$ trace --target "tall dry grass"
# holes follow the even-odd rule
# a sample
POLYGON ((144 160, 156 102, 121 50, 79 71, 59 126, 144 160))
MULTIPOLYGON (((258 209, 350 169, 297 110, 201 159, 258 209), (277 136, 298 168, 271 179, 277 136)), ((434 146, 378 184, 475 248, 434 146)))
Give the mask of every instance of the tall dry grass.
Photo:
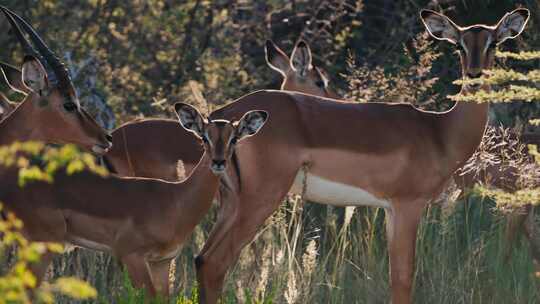
MULTIPOLYGON (((296 197, 289 197, 261 231, 257 239, 244 250, 238 262, 226 280, 223 303, 389 303, 387 250, 384 223, 384 213, 382 209, 363 207, 353 209, 335 208, 310 203, 304 204, 296 197)), ((414 299, 416 303, 538 303, 540 299, 540 281, 534 271, 534 266, 528 250, 529 243, 521 239, 513 249, 508 263, 504 261, 504 225, 506 218, 503 213, 494 212, 495 202, 472 195, 467 200, 457 201, 452 213, 445 215, 439 205, 430 206, 425 213, 418 233, 414 299)), ((106 254, 77 249, 56 260, 50 274, 51 278, 63 275, 75 275, 88 281, 98 289, 101 303, 143 303, 144 294, 132 288, 119 263, 106 254)), ((200 248, 210 225, 210 218, 195 234, 175 263, 174 282, 177 303, 198 303, 193 258, 200 248)), ((61 299, 61 303, 73 303, 66 299, 61 299)))

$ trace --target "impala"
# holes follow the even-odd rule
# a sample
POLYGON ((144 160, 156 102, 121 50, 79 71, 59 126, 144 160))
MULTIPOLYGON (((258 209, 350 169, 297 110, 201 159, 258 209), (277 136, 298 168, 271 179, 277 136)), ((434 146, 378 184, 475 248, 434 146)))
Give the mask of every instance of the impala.
MULTIPOLYGON (((236 144, 257 133, 267 120, 267 113, 263 111, 249 111, 238 121, 214 120, 206 121, 194 107, 178 102, 175 107, 181 125, 196 138, 198 143, 203 142, 204 151, 202 157, 187 179, 179 182, 168 182, 158 179, 109 176, 104 177, 88 171, 84 171, 71 175, 59 171, 55 177, 54 183, 32 182, 23 188, 18 188, 18 170, 14 168, 0 170, 0 177, 5 185, 0 190, 0 200, 4 202, 7 209, 15 213, 24 223, 23 233, 32 241, 66 242, 91 249, 110 252, 119 258, 126 266, 132 280, 137 287, 146 288, 152 296, 158 293, 168 296, 168 279, 170 262, 178 255, 183 243, 211 206, 220 179, 228 169, 228 163, 236 144)), ((40 272, 35 274, 40 278, 52 255, 48 254, 41 262, 40 272)))
MULTIPOLYGON (((390 268, 391 298, 394 304, 411 302, 417 228, 425 206, 437 197, 456 169, 462 166, 479 145, 487 123, 488 104, 456 103, 450 111, 439 113, 419 110, 408 104, 367 103, 359 104, 290 92, 270 91, 259 91, 247 95, 212 113, 211 119, 235 119, 248 110, 259 109, 267 111, 269 116, 266 126, 257 136, 236 147, 235 153, 239 159, 236 172, 228 178, 232 185, 220 192, 221 204, 216 223, 196 262, 201 303, 216 303, 222 288, 225 275, 244 247, 254 236, 257 230, 276 209, 287 192, 302 193, 307 200, 331 205, 371 205, 385 208, 390 268)), ((528 9, 518 9, 505 15, 496 26, 477 25, 461 28, 444 15, 428 10, 421 11, 421 19, 432 37, 459 46, 463 77, 479 77, 483 70, 492 67, 496 45, 519 36, 529 17, 528 9)), ((464 86, 461 94, 469 94, 479 87, 464 86)))
MULTIPOLYGON (((311 67, 311 52, 309 47, 305 42, 301 41, 297 44, 292 53, 290 60, 285 53, 271 41, 267 39, 265 51, 267 63, 273 69, 283 75, 284 79, 281 90, 296 91, 313 95, 340 99, 337 94, 328 87, 329 81, 319 68, 311 67), (309 75, 304 78, 300 75, 309 75)), ((471 172, 464 174, 454 174, 454 180, 464 194, 479 182, 486 182, 491 186, 513 192, 517 189, 519 176, 513 171, 508 169, 501 171, 499 165, 491 164, 477 173, 471 172)), ((533 205, 528 205, 523 208, 520 208, 508 216, 508 221, 506 227, 506 257, 510 256, 511 249, 519 230, 523 230, 530 244, 531 256, 540 264, 540 245, 534 237, 536 232, 533 222, 533 205)), ((535 144, 540 146, 540 136, 532 134, 527 134, 520 137, 520 141, 524 144, 535 144)))
POLYGON ((265 44, 265 52, 267 64, 273 69, 278 72, 283 76, 283 81, 280 90, 295 91, 313 95, 339 99, 339 97, 328 85, 329 81, 327 77, 321 69, 312 65, 312 56, 310 48, 302 39, 297 43, 293 50, 290 58, 276 45, 271 40, 267 40, 265 44))
MULTIPOLYGON (((64 65, 47 46, 30 25, 17 15, 1 5, 0 7, 11 25, 15 34, 22 45, 26 54, 21 73, 17 74, 16 69, 4 64, 0 65, 1 76, 13 86, 28 94, 23 101, 10 112, 2 121, 0 125, 0 145, 5 145, 17 141, 36 140, 57 143, 73 143, 101 155, 111 147, 111 136, 95 122, 80 106, 67 70, 64 65), (20 29, 19 24, 28 33, 36 47, 37 52, 26 39, 20 29), (20 75, 19 80, 15 79, 14 75, 20 75), (46 65, 50 70, 45 70, 46 65)), ((9 104, 9 99, 2 97, 3 101, 2 105, 9 104)))
MULTIPOLYGON (((192 138, 189 133, 174 120, 164 119, 146 119, 127 123, 112 132, 112 141, 116 143, 103 157, 110 170, 123 176, 134 176, 159 178, 171 181, 179 180, 178 167, 179 159, 183 163, 185 174, 189 174, 193 169, 202 155, 202 149, 192 138)), ((320 69, 312 65, 312 57, 310 47, 303 41, 299 41, 293 50, 291 59, 278 47, 268 39, 265 48, 266 59, 269 66, 283 75, 281 89, 295 91, 332 98, 338 98, 333 90, 328 87, 328 79, 320 69)), ((0 62, 0 67, 4 69, 8 83, 14 90, 29 93, 21 81, 21 72, 13 66, 0 62)), ((0 95, 0 102, 4 101, 3 113, 9 113, 13 106, 6 97, 2 101, 2 95, 0 95)))
MULTIPOLYGON (((145 119, 124 124, 112 132, 114 147, 105 155, 104 159, 110 170, 123 176, 134 176, 160 178, 171 181, 179 180, 178 168, 179 160, 183 163, 185 174, 189 174, 202 155, 202 149, 193 139, 191 135, 187 132, 174 120, 162 119, 145 119)), ((321 71, 312 65, 311 60, 312 56, 309 47, 304 41, 300 41, 294 48, 291 60, 278 48, 271 41, 267 41, 265 52, 268 65, 283 75, 282 89, 293 90, 328 97, 335 97, 335 93, 328 88, 328 81, 321 71)))

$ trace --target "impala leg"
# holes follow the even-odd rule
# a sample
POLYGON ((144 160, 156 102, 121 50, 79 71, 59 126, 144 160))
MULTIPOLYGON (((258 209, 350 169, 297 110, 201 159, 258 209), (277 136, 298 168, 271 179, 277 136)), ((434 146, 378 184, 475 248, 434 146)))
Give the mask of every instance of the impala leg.
MULTIPOLYGON (((62 243, 64 242, 67 229, 66 221, 62 212, 58 210, 51 210, 46 208, 44 209, 35 209, 28 215, 22 218, 27 218, 33 216, 39 220, 28 222, 21 232, 25 238, 31 241, 36 242, 44 241, 62 243)), ((40 257, 40 261, 29 265, 29 270, 36 276, 38 286, 44 278, 47 270, 53 259, 53 258, 59 254, 46 250, 40 257)))
POLYGON ((136 288, 146 288, 148 295, 146 296, 154 297, 157 295, 156 290, 153 284, 151 275, 148 263, 146 261, 142 255, 138 253, 131 253, 120 258, 126 267, 131 280, 136 288))
MULTIPOLYGON (((35 263, 29 264, 28 268, 32 274, 34 274, 36 281, 36 286, 40 286, 44 279, 48 268, 53 260, 58 254, 50 251, 47 251, 41 255, 39 261, 35 263)), ((39 299, 38 294, 35 289, 29 292, 30 302, 35 302, 39 299)))
POLYGON ((152 277, 152 281, 157 293, 161 295, 166 299, 170 296, 169 285, 169 273, 171 261, 173 259, 162 260, 164 261, 154 262, 150 262, 149 265, 152 277))
POLYGON ((47 270, 52 261, 58 254, 53 252, 47 251, 45 253, 40 256, 40 258, 39 262, 30 264, 29 266, 29 270, 34 274, 37 280, 37 286, 39 286, 44 278, 47 270))
MULTIPOLYGON (((205 255, 197 257, 197 278, 199 282, 201 303, 208 304, 212 304, 217 303, 221 293, 225 276, 228 270, 238 258, 243 247, 255 236, 258 225, 248 225, 234 226, 225 236, 220 243, 213 247, 213 251, 208 251, 205 255), (252 226, 250 229, 246 226, 252 226)), ((234 221, 235 225, 240 224, 240 221, 234 221)))
POLYGON ((519 234, 525 226, 525 224, 530 208, 526 207, 521 207, 516 210, 509 215, 505 228, 505 243, 504 262, 508 263, 510 259, 514 245, 517 240, 519 234))
MULTIPOLYGON (((221 232, 216 234, 215 240, 219 240, 218 242, 210 243, 206 243, 207 250, 203 252, 196 258, 195 262, 197 270, 197 278, 199 285, 199 296, 201 304, 212 304, 217 302, 221 293, 225 276, 228 269, 237 258, 239 254, 235 254, 236 249, 229 236, 232 232, 232 227, 237 220, 221 220, 215 225, 213 230, 221 232)), ((244 246, 238 246, 240 250, 244 246)), ((254 237, 254 233, 249 236, 254 237)))
POLYGON ((423 203, 402 203, 402 205, 385 210, 387 216, 386 223, 390 268, 391 299, 393 304, 407 304, 412 302, 412 291, 414 268, 416 238, 417 236, 417 228, 421 218, 424 205, 423 203))
POLYGON ((535 265, 537 269, 540 268, 540 247, 534 211, 534 206, 528 204, 527 213, 527 218, 524 225, 525 234, 529 242, 530 251, 535 265))
POLYGON ((256 200, 254 196, 251 200, 241 200, 239 205, 243 207, 236 210, 229 210, 236 216, 228 217, 226 213, 223 220, 215 225, 213 229, 219 231, 223 231, 220 238, 214 238, 216 242, 211 244, 207 243, 205 247, 207 250, 197 257, 196 262, 200 294, 200 303, 207 304, 212 304, 217 303, 222 289, 225 276, 228 270, 238 258, 243 247, 254 238, 257 230, 278 206, 281 198, 284 197, 285 193, 279 193, 273 198, 258 204, 253 204, 256 200), (242 202, 251 202, 251 204, 242 204, 242 202), (226 228, 225 232, 221 228, 226 228))
POLYGON ((236 212, 238 209, 238 195, 231 191, 225 190, 221 187, 219 193, 216 197, 220 203, 216 221, 204 245, 195 262, 198 263, 197 261, 214 247, 219 244, 226 234, 230 229, 232 224, 235 223, 231 219, 237 216, 236 212))

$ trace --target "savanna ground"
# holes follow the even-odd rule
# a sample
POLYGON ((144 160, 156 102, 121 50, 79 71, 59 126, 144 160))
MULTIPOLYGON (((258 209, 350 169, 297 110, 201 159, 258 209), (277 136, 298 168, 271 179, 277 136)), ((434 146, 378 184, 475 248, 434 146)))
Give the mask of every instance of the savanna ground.
MULTIPOLYGON (((170 105, 180 99, 206 109, 214 109, 252 90, 278 87, 281 79, 264 61, 264 41, 270 37, 288 53, 300 37, 311 45, 315 64, 325 69, 333 86, 344 96, 363 102, 374 100, 393 102, 411 102, 425 108, 446 109, 451 103, 447 96, 458 92, 459 87, 451 82, 459 77, 458 57, 451 46, 428 39, 418 17, 420 8, 430 8, 444 12, 462 26, 477 23, 495 24, 504 13, 521 5, 531 9, 531 20, 520 38, 503 44, 501 51, 540 50, 540 1, 478 0, 421 1, 417 0, 311 1, 200 1, 113 1, 58 1, 2 0, 1 4, 11 8, 30 21, 53 48, 62 53, 73 68, 81 99, 90 106, 105 99, 111 110, 97 113, 112 126, 141 116, 158 117, 171 116, 170 105), (195 97, 201 91, 207 102, 195 97)), ((389 303, 387 252, 383 210, 372 208, 336 208, 302 202, 302 198, 290 196, 260 231, 255 241, 247 247, 226 281, 223 303, 389 303)), ((492 200, 474 193, 468 193, 449 205, 435 204, 427 209, 419 230, 415 279, 415 302, 421 303, 540 303, 540 281, 526 241, 522 236, 511 246, 510 257, 505 259, 504 227, 508 217, 492 200)), ((131 287, 118 262, 106 254, 74 249, 56 260, 49 274, 50 278, 74 274, 97 288, 99 303, 142 303, 143 295, 131 287)), ((214 209, 197 228, 172 269, 171 274, 178 303, 197 303, 193 258, 202 247, 216 217, 214 209)), ((493 105, 490 114, 491 123, 535 133, 540 131, 527 121, 539 117, 540 103, 518 102, 493 105)), ((22 52, 8 30, 0 33, 0 60, 20 65, 22 52)), ((498 58, 499 66, 517 71, 531 71, 539 68, 540 60, 521 60, 498 58)), ((8 28, 7 21, 0 19, 0 29, 8 28)), ((538 88, 538 80, 532 79, 531 86, 538 88)))

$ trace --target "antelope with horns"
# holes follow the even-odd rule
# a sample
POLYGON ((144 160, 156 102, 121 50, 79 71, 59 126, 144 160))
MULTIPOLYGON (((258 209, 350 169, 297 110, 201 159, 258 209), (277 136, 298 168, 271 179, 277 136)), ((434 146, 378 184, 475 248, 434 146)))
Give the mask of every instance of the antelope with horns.
MULTIPOLYGON (((145 119, 124 124, 112 132, 112 141, 116 143, 104 156, 105 162, 112 171, 123 176, 133 176, 159 178, 171 181, 178 181, 178 161, 182 161, 186 175, 192 171, 202 154, 202 149, 193 139, 191 135, 174 120, 164 119, 145 119), (154 147, 161 147, 159 150, 154 147)), ((266 59, 269 66, 283 75, 281 89, 301 92, 331 98, 338 97, 328 85, 328 80, 321 69, 312 65, 312 57, 310 48, 304 41, 300 40, 292 51, 291 59, 278 47, 268 39, 265 44, 266 59)), ((30 93, 26 87, 21 81, 21 72, 9 65, 0 62, 0 66, 5 70, 7 81, 13 89, 21 92, 30 93)), ((6 97, 5 100, 4 113, 8 113, 13 106, 6 97)), ((2 95, 0 95, 0 102, 2 102, 2 95)))
MULTIPOLYGON (((4 64, 0 64, 0 76, 9 81, 11 85, 28 94, 22 102, 3 118, 0 127, 0 145, 5 145, 17 141, 35 140, 53 143, 73 143, 99 154, 106 152, 111 146, 111 136, 102 128, 81 108, 68 72, 64 65, 60 60, 47 46, 31 26, 23 19, 5 7, 0 6, 1 10, 7 18, 17 38, 22 45, 26 55, 22 68, 20 79, 14 79, 13 75, 18 75, 16 69, 4 64), (36 49, 25 39, 20 27, 29 35, 36 49)), ((7 99, 2 96, 3 104, 11 105, 7 99)))
MULTIPOLYGON (((390 268, 391 298, 393 303, 411 303, 417 228, 426 205, 436 198, 457 169, 462 166, 478 147, 486 127, 488 104, 457 103, 448 112, 438 113, 419 110, 408 104, 365 103, 361 104, 328 99, 293 92, 259 91, 243 97, 211 114, 212 119, 235 119, 250 109, 262 109, 270 114, 265 129, 251 141, 236 147, 235 153, 238 157, 238 174, 229 178, 233 186, 220 192, 221 204, 216 223, 196 262, 201 302, 207 304, 217 302, 227 270, 233 265, 244 246, 253 239, 258 229, 277 208, 287 192, 303 193, 307 200, 330 205, 369 205, 385 208, 390 268)), ((423 10, 420 16, 432 37, 459 46, 463 78, 478 77, 483 70, 491 68, 496 45, 519 36, 529 17, 528 9, 518 9, 505 15, 496 26, 477 25, 461 28, 445 16, 429 10, 423 10)), ((480 88, 464 86, 461 93, 469 94, 480 88)))
MULTIPOLYGON (((31 182, 23 188, 18 187, 18 170, 14 168, 0 169, 0 177, 4 184, 0 191, 0 200, 4 202, 7 209, 24 221, 23 234, 33 241, 64 242, 95 250, 107 251, 116 256, 124 263, 132 280, 137 287, 147 289, 152 297, 159 293, 168 297, 168 279, 170 262, 177 256, 185 240, 209 209, 219 185, 219 180, 230 175, 229 162, 236 145, 256 134, 266 121, 267 113, 263 111, 250 111, 237 121, 206 120, 194 107, 178 102, 175 107, 180 123, 194 138, 196 142, 203 142, 203 156, 186 180, 178 182, 169 182, 157 179, 110 176, 105 177, 88 171, 68 175, 60 169, 56 175, 53 183, 41 182, 31 182)), ((48 253, 41 261, 41 267, 37 267, 36 274, 40 278, 53 255, 48 253)))

